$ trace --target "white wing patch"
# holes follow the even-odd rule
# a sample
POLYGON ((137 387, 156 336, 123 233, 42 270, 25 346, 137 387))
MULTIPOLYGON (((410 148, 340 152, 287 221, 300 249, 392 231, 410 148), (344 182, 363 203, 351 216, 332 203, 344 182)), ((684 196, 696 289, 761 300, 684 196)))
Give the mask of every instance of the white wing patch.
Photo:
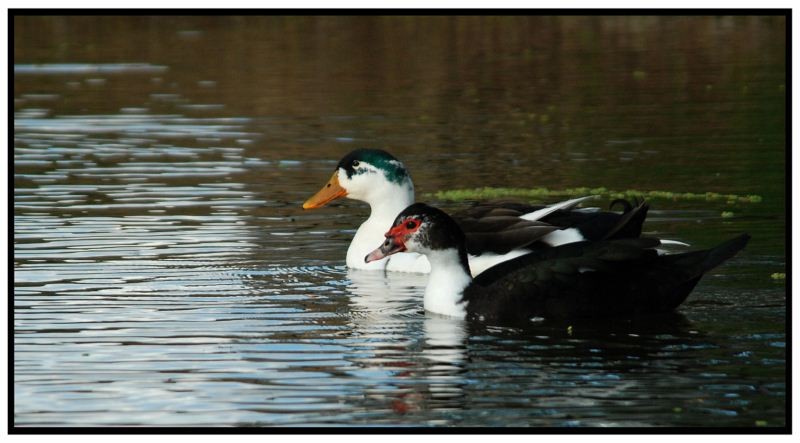
POLYGON ((569 228, 551 232, 540 240, 551 246, 558 246, 564 244, 586 240, 585 239, 576 228, 569 228))
POLYGON ((675 240, 661 239, 660 240, 661 244, 664 245, 676 245, 681 246, 688 247, 691 245, 690 244, 675 240))
POLYGON ((595 196, 587 196, 556 203, 536 211, 534 211, 520 216, 522 219, 530 221, 537 221, 546 216, 558 210, 567 210, 586 200, 595 198, 595 196))

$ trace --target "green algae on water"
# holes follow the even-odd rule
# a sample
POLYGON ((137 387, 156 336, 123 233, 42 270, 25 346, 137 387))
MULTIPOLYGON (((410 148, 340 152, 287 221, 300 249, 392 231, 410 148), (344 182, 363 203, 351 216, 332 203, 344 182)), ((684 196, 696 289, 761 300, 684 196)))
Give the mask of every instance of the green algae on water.
POLYGON ((653 200, 663 199, 677 201, 723 201, 729 204, 740 203, 760 203, 763 198, 759 195, 722 194, 713 192, 698 193, 661 191, 657 190, 646 191, 642 190, 628 190, 622 191, 610 190, 604 187, 593 188, 587 187, 582 187, 553 190, 541 187, 531 188, 480 187, 482 188, 446 190, 425 194, 425 197, 432 197, 440 200, 457 201, 507 198, 516 198, 530 200, 542 200, 550 198, 563 196, 574 197, 593 195, 614 199, 626 199, 637 197, 653 200))

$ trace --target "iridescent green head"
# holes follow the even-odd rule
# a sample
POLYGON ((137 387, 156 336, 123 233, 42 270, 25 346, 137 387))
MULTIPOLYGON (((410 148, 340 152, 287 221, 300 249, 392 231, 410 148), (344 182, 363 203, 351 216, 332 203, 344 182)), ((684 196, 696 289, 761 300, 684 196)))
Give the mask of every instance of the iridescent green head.
POLYGON ((337 167, 344 170, 348 178, 352 178, 354 174, 357 175, 376 172, 375 169, 383 173, 386 179, 390 182, 398 184, 402 184, 409 180, 409 175, 403 163, 387 152, 379 149, 357 149, 349 153, 340 160, 337 167), (373 168, 365 167, 372 166, 373 168))

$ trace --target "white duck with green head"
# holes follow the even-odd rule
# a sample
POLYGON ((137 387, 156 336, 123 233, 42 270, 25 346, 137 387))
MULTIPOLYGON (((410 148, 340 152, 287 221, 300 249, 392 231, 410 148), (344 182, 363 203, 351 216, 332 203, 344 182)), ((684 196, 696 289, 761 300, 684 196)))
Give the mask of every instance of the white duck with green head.
POLYGON ((311 209, 321 207, 334 200, 344 197, 365 202, 370 205, 370 217, 360 225, 348 249, 346 262, 350 268, 430 273, 430 265, 423 255, 415 253, 404 253, 370 263, 364 263, 364 256, 373 249, 375 241, 382 239, 387 227, 401 211, 414 202, 414 185, 404 165, 384 150, 360 149, 351 152, 341 159, 328 183, 316 194, 303 204, 303 209, 311 209))

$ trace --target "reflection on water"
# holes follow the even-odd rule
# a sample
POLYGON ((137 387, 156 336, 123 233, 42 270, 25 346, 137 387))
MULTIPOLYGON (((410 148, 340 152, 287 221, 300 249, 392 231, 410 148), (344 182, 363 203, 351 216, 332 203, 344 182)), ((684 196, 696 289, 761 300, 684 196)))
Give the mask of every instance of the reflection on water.
POLYGON ((785 422, 785 283, 769 276, 785 272, 784 139, 785 73, 784 20, 773 17, 644 18, 640 17, 379 17, 16 17, 14 23, 14 424, 20 426, 174 425, 179 426, 783 426, 785 422), (762 204, 655 201, 644 231, 705 248, 744 230, 754 235, 746 251, 704 279, 677 315, 615 322, 555 322, 537 319, 524 329, 475 325, 422 312, 425 275, 352 271, 342 266, 347 245, 367 209, 347 200, 318 211, 304 212, 299 205, 321 186, 343 154, 356 147, 386 147, 410 167, 420 196, 441 189, 481 186, 608 187, 762 195, 762 204))

